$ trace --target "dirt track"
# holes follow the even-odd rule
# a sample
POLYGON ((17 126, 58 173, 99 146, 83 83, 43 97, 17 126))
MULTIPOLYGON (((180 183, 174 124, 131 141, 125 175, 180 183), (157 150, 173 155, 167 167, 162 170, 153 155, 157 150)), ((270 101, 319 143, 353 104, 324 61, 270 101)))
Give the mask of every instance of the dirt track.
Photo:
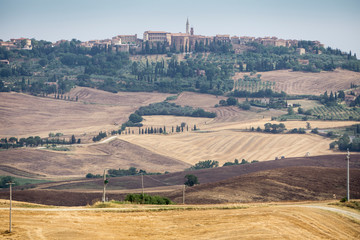
POLYGON ((4 234, 8 226, 8 211, 0 209, 0 220, 1 224, 0 233, 3 239, 112 239, 235 239, 358 239, 360 235, 360 226, 359 222, 344 214, 339 214, 328 210, 309 208, 302 206, 281 205, 277 206, 265 205, 251 205, 244 209, 225 209, 161 211, 120 212, 103 210, 93 211, 64 211, 59 208, 57 212, 52 209, 39 211, 35 209, 28 211, 14 210, 13 217, 13 234, 4 234))

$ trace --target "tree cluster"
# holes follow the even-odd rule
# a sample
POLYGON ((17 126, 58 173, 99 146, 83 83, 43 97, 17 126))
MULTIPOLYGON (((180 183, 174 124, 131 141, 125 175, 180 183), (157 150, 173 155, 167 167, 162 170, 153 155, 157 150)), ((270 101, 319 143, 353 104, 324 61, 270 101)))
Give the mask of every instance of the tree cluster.
POLYGON ((215 160, 207 160, 205 161, 200 161, 193 166, 188 169, 191 170, 195 170, 211 168, 215 168, 219 166, 219 162, 215 160))
POLYGON ((92 140, 95 142, 100 141, 102 139, 107 137, 107 133, 106 132, 102 132, 102 131, 96 136, 94 136, 92 140))

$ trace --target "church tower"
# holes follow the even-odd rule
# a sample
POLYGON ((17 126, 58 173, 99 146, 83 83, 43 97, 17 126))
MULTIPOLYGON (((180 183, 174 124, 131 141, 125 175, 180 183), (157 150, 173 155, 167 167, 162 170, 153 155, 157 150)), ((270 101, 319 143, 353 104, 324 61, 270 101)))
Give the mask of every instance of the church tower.
POLYGON ((186 28, 186 34, 189 34, 189 22, 187 17, 186 28))

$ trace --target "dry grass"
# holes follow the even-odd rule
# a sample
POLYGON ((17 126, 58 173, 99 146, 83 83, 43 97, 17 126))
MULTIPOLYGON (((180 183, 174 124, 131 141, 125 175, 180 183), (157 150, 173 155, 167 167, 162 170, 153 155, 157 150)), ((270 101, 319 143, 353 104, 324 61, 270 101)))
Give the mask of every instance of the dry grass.
MULTIPOLYGON (((318 95, 323 93, 327 90, 328 92, 349 89, 351 83, 360 84, 360 73, 355 72, 346 70, 336 69, 335 71, 331 72, 312 73, 298 72, 293 72, 289 70, 284 70, 265 72, 257 72, 263 76, 261 77, 262 81, 267 81, 276 82, 276 91, 283 91, 289 94, 311 94, 318 95)), ((235 79, 243 78, 243 75, 249 75, 249 73, 237 73, 234 78, 235 79)))
POLYGON ((199 209, 187 211, 155 211, 119 212, 112 210, 100 210, 92 211, 72 210, 68 208, 63 208, 55 210, 44 210, 40 211, 32 210, 23 211, 19 210, 13 214, 13 234, 6 233, 8 220, 8 212, 0 209, 0 222, 5 223, 1 226, 0 235, 3 239, 86 239, 210 239, 355 239, 360 236, 359 223, 338 214, 328 211, 300 206, 286 205, 253 205, 245 209, 199 209))
POLYGON ((60 177, 64 178, 83 177, 88 173, 101 174, 105 168, 111 168, 116 169, 120 168, 125 169, 133 167, 151 172, 180 171, 190 166, 178 160, 156 154, 140 147, 120 140, 115 140, 108 143, 76 147, 74 151, 66 152, 55 152, 37 149, 18 149, 0 152, 0 168, 10 174, 16 175, 21 173, 16 169, 24 170, 28 173, 44 175, 48 177, 60 177), (1 166, 10 164, 15 169, 1 168, 1 166))
POLYGON ((118 129, 114 124, 121 124, 126 121, 129 115, 139 107, 150 103, 163 101, 170 94, 150 93, 123 93, 113 94, 93 89, 77 87, 70 92, 70 97, 79 96, 79 102, 73 102, 48 98, 43 98, 17 93, 0 93, 0 133, 1 137, 27 137, 31 135, 37 135, 45 138, 49 132, 60 132, 69 135, 75 134, 83 139, 87 138, 84 134, 96 135, 100 131, 118 129))
POLYGON ((331 140, 314 135, 281 134, 277 135, 272 134, 254 133, 242 132, 226 130, 215 132, 210 132, 198 133, 192 132, 180 134, 175 134, 166 136, 162 135, 133 135, 121 136, 120 138, 132 143, 143 147, 151 151, 162 155, 167 156, 192 164, 209 159, 218 161, 222 164, 228 161, 234 161, 234 159, 259 160, 261 161, 268 160, 283 156, 288 157, 304 157, 308 151, 312 155, 332 154, 333 152, 329 150, 329 144, 331 140))

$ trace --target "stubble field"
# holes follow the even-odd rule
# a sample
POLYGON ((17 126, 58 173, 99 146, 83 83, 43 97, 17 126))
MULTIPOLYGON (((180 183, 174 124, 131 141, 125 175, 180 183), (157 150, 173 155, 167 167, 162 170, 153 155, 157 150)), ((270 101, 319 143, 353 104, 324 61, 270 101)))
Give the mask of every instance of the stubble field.
POLYGON ((201 208, 195 206, 194 210, 168 210, 162 211, 157 207, 150 207, 154 210, 138 208, 134 206, 125 206, 119 209, 90 209, 86 208, 78 209, 67 208, 41 209, 20 208, 13 211, 13 234, 4 233, 8 226, 8 210, 0 209, 0 217, 1 227, 0 232, 2 239, 12 240, 21 239, 133 239, 262 239, 357 239, 360 235, 359 221, 356 217, 360 215, 349 210, 339 209, 335 207, 328 207, 326 203, 315 205, 310 203, 296 205, 288 204, 229 205, 205 207, 201 208))
POLYGON ((79 135, 83 138, 87 138, 84 134, 91 134, 96 135, 100 131, 118 129, 121 124, 127 121, 129 115, 141 106, 147 105, 153 102, 159 102, 165 100, 169 94, 153 93, 123 93, 113 94, 98 90, 78 87, 69 92, 71 97, 79 96, 79 102, 71 101, 59 100, 51 98, 43 98, 17 93, 0 93, 0 137, 22 137, 35 136, 46 137, 51 132, 59 132, 65 135, 70 135, 74 134, 79 135))
POLYGON ((240 160, 244 158, 249 161, 256 160, 262 161, 267 160, 272 160, 276 157, 280 158, 281 156, 290 157, 304 157, 309 152, 311 156, 318 155, 332 154, 334 152, 329 149, 329 145, 332 140, 326 139, 316 135, 272 134, 242 132, 230 130, 225 130, 214 132, 195 132, 169 135, 168 136, 158 135, 122 135, 119 138, 134 144, 138 145, 158 154, 171 157, 187 163, 194 164, 200 161, 211 160, 215 160, 219 161, 220 165, 228 161, 233 162, 235 158, 240 160))
MULTIPOLYGON (((309 73, 301 72, 296 72, 288 70, 283 70, 264 72, 259 72, 256 74, 261 74, 261 80, 264 81, 276 82, 275 91, 283 91, 289 94, 294 94, 317 95, 322 94, 326 91, 330 92, 331 91, 336 92, 342 90, 349 89, 351 83, 360 84, 360 73, 339 69, 337 69, 332 72, 309 73)), ((244 75, 249 75, 249 73, 236 73, 234 79, 243 78, 244 75)))

